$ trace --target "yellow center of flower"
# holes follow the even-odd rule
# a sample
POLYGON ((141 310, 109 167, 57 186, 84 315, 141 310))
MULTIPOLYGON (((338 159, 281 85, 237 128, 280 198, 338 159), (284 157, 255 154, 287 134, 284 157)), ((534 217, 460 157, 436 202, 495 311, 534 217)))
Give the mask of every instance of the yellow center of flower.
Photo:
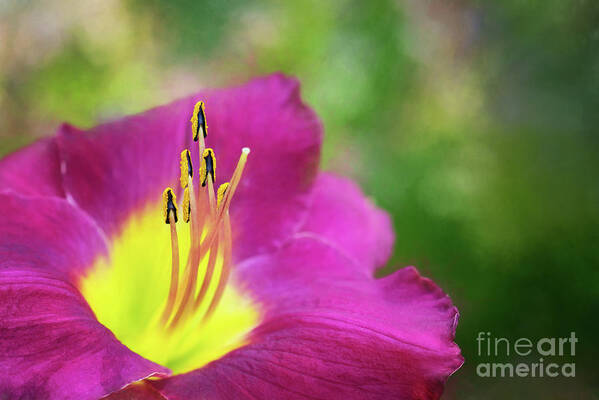
POLYGON ((167 187, 162 196, 162 218, 157 218, 156 208, 152 207, 132 217, 112 246, 109 259, 101 258, 81 282, 81 290, 100 322, 109 328, 121 342, 137 353, 178 373, 186 372, 201 366, 244 344, 246 335, 258 323, 259 313, 257 307, 230 284, 232 241, 229 206, 241 178, 249 152, 248 148, 243 148, 236 168, 230 181, 221 185, 215 193, 216 158, 213 150, 204 146, 207 129, 203 102, 197 102, 191 119, 193 136, 198 143, 201 164, 196 185, 193 179, 193 169, 190 152, 184 149, 181 155, 181 186, 183 190, 183 201, 179 207, 173 189, 167 187), (188 223, 189 234, 178 235, 177 224, 188 223), (170 244, 170 269, 167 265, 170 244))

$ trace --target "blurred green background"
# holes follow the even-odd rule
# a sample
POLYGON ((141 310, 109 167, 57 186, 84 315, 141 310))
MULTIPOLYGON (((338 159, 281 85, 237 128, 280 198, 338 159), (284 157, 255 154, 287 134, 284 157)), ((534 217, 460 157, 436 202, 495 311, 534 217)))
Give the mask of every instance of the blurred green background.
POLYGON ((541 398, 546 399, 599 399, 599 342, 599 136, 599 3, 593 0, 407 1, 242 1, 140 0, 42 1, 0 0, 0 151, 2 155, 53 131, 63 119, 84 127, 171 100, 203 87, 240 83, 253 76, 278 70, 300 77, 305 99, 316 109, 325 124, 324 167, 354 177, 377 203, 393 215, 397 238, 393 261, 380 274, 411 263, 437 282, 453 298, 462 315, 456 338, 466 358, 465 366, 449 380, 445 399, 541 398), (578 338, 575 378, 481 378, 474 373, 477 363, 491 361, 477 354, 476 337, 479 331, 511 339, 566 336, 575 331, 578 338))

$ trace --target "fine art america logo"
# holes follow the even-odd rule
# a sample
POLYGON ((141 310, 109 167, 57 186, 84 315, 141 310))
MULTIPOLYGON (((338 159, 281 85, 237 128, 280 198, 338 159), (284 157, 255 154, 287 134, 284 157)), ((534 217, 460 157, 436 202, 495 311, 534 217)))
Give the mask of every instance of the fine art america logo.
POLYGON ((551 338, 544 338, 534 341, 527 338, 519 338, 512 341, 503 337, 492 337, 491 332, 479 332, 476 339, 478 347, 478 356, 484 358, 521 358, 521 362, 482 362, 477 365, 476 372, 479 377, 575 377, 575 362, 559 362, 561 357, 572 358, 575 354, 575 348, 578 341, 573 331, 569 337, 551 338), (536 362, 526 362, 530 359, 536 362))

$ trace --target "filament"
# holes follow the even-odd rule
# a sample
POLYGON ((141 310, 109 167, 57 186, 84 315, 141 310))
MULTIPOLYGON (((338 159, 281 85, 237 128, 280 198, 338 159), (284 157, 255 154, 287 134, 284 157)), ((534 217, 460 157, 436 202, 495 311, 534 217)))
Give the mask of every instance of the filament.
POLYGON ((203 322, 210 318, 210 317, 217 307, 226 287, 231 270, 231 265, 230 265, 232 249, 231 242, 231 234, 230 219, 228 211, 225 213, 224 228, 221 234, 223 235, 222 242, 224 243, 223 256, 223 262, 218 284, 211 302, 208 307, 202 320, 203 322))
POLYGON ((168 213, 171 236, 171 246, 172 252, 171 261, 172 259, 171 268, 171 279, 167 303, 164 309, 161 319, 162 325, 166 324, 174 306, 176 300, 179 281, 179 248, 176 224, 173 211, 168 213))

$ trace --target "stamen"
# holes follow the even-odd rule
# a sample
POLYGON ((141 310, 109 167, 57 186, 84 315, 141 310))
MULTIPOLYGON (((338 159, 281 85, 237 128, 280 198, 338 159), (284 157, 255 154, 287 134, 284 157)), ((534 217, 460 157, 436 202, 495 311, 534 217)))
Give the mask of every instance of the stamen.
POLYGON ((203 139, 207 137, 207 129, 205 111, 205 105, 203 101, 199 101, 195 104, 192 116, 190 120, 192 123, 193 140, 197 142, 200 137, 200 132, 203 139))
MULTIPOLYGON (((166 217, 167 222, 170 226, 171 238, 171 247, 172 251, 171 260, 171 281, 167 301, 161 317, 162 325, 166 324, 174 306, 176 300, 179 283, 179 253, 178 238, 176 226, 177 219, 176 212, 176 200, 171 188, 167 188, 163 194, 163 202, 165 203, 166 217)), ((185 193, 189 193, 187 189, 185 193)))
MULTIPOLYGON (((194 110, 191 117, 193 138, 194 141, 198 142, 199 153, 200 157, 203 154, 206 147, 205 144, 205 139, 207 136, 207 128, 205 110, 205 105, 203 101, 199 101, 194 105, 194 110)), ((201 158, 200 163, 201 165, 201 158)))
POLYGON ((175 223, 178 221, 177 214, 176 200, 176 196, 174 195, 173 191, 170 187, 165 189, 162 196, 163 202, 163 216, 166 224, 170 224, 170 212, 172 212, 175 223))
POLYGON ((202 154, 203 161, 200 168, 200 178, 201 186, 204 187, 206 186, 209 175, 213 184, 215 182, 215 178, 216 160, 213 149, 207 147, 202 154))
POLYGON ((216 160, 214 152, 212 148, 207 148, 203 151, 200 170, 200 182, 202 187, 208 186, 208 194, 210 209, 210 214, 213 215, 216 210, 216 203, 214 191, 215 174, 216 164, 216 160))

